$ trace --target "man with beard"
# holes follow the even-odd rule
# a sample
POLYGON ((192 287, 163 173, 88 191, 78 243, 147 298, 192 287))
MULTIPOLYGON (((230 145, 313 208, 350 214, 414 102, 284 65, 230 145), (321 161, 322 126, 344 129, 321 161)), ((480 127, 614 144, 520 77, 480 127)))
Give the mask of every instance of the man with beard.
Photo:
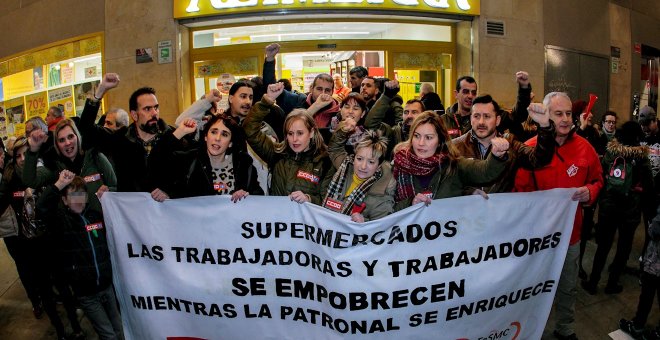
POLYGON ((159 103, 154 89, 147 87, 140 88, 133 93, 129 100, 130 115, 135 123, 114 131, 98 126, 94 123, 103 95, 119 84, 119 75, 112 73, 107 73, 103 78, 92 98, 87 99, 80 121, 79 127, 85 143, 90 147, 96 147, 113 159, 117 176, 117 190, 123 192, 150 192, 152 197, 157 201, 161 202, 168 198, 167 188, 155 188, 156 179, 148 175, 148 167, 153 166, 157 168, 168 166, 164 164, 149 164, 149 154, 154 145, 166 134, 171 134, 174 130, 159 118, 159 103))
POLYGON ((377 84, 376 79, 370 76, 366 76, 362 81, 360 88, 360 93, 367 104, 367 108, 372 108, 378 98, 380 93, 379 88, 379 84, 377 84))
MULTIPOLYGON (((602 167, 599 158, 594 149, 587 140, 576 134, 573 128, 572 111, 572 103, 568 95, 562 92, 553 92, 546 95, 543 101, 543 111, 547 112, 554 123, 556 132, 555 139, 557 146, 550 164, 541 168, 533 170, 521 169, 516 174, 514 191, 527 192, 557 188, 575 188, 572 199, 587 205, 594 204, 603 185, 602 167)), ((578 339, 574 329, 578 274, 579 244, 582 221, 582 208, 578 206, 576 213, 568 249, 555 296, 556 314, 555 337, 559 339, 572 340, 578 339)), ((537 143, 537 137, 533 137, 524 144, 534 147, 537 143)), ((538 104, 533 104, 531 110, 540 111, 538 104)))
POLYGON ((487 193, 510 192, 513 188, 516 172, 519 168, 532 169, 546 165, 551 161, 555 147, 554 136, 554 129, 547 114, 543 112, 530 112, 531 118, 539 125, 538 144, 534 146, 528 146, 516 140, 509 134, 503 135, 497 132, 497 128, 501 121, 502 110, 489 94, 474 98, 470 118, 471 130, 459 137, 452 140, 460 156, 475 159, 486 159, 491 149, 491 140, 496 137, 503 137, 509 140, 510 146, 508 154, 511 161, 506 169, 497 179, 488 185, 478 188, 470 187, 465 189, 465 194, 482 194, 487 193))
MULTIPOLYGON (((441 117, 451 137, 455 138, 471 130, 470 119, 472 104, 474 99, 477 95, 477 87, 476 80, 469 76, 463 76, 457 80, 456 87, 454 92, 456 101, 441 117)), ((519 71, 515 74, 518 85, 518 93, 516 105, 511 113, 505 112, 501 112, 501 121, 498 127, 498 131, 503 132, 508 131, 514 134, 514 137, 518 137, 523 134, 522 124, 528 119, 527 109, 531 100, 531 86, 528 73, 524 71, 519 71)))
POLYGON ((402 122, 403 107, 402 109, 403 100, 398 94, 399 88, 399 84, 397 80, 391 81, 387 79, 378 79, 368 76, 363 79, 360 93, 367 104, 367 108, 371 111, 379 100, 380 100, 381 105, 387 105, 386 114, 379 120, 391 126, 394 126, 402 122), (389 88, 386 84, 390 84, 389 88))

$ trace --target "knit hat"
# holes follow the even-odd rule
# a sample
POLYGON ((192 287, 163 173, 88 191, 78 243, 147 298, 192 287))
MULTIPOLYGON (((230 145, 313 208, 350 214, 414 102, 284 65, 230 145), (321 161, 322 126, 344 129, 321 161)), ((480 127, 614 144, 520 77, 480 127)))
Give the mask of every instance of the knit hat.
POLYGON ((638 120, 639 124, 643 126, 647 126, 649 124, 657 118, 655 110, 651 107, 650 106, 646 106, 641 109, 639 113, 638 120))

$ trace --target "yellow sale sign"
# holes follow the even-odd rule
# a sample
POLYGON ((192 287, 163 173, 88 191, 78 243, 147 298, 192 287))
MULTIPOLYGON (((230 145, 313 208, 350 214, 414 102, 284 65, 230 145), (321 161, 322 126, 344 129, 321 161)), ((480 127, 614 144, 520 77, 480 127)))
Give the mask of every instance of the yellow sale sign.
POLYGON ((48 101, 47 92, 44 91, 26 96, 26 109, 27 119, 37 116, 45 119, 46 114, 48 110, 48 101))
POLYGON ((70 85, 65 87, 49 91, 48 92, 48 98, 49 106, 59 106, 64 112, 66 117, 75 117, 75 109, 73 101, 73 89, 70 85))

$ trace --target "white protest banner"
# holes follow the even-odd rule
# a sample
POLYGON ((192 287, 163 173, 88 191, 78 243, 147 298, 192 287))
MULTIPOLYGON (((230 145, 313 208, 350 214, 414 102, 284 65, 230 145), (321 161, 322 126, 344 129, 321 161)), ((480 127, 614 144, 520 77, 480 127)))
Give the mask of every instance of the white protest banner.
POLYGON ((285 197, 250 197, 234 205, 227 196, 199 197, 157 203, 146 193, 105 193, 102 199, 113 263, 114 280, 127 339, 343 339, 347 338, 368 339, 540 339, 550 311, 569 241, 577 203, 570 200, 575 189, 557 189, 543 192, 491 195, 488 200, 476 195, 435 201, 429 206, 418 205, 376 221, 360 224, 350 222, 350 218, 310 204, 298 204, 285 197))

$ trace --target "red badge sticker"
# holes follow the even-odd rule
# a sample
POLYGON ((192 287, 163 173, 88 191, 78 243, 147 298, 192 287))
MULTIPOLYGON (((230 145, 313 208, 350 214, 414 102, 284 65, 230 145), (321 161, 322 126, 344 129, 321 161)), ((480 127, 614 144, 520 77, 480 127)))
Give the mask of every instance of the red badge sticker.
POLYGON ((101 179, 101 175, 98 173, 90 175, 84 177, 84 179, 85 183, 89 183, 97 181, 101 179))
POLYGON ((452 136, 456 137, 461 135, 461 131, 458 129, 450 129, 449 131, 448 129, 448 133, 451 137, 452 136))
POLYGON ((320 178, 319 177, 309 173, 302 170, 298 170, 296 177, 302 179, 306 180, 312 183, 317 184, 320 182, 320 178))
POLYGON ((13 193, 13 197, 16 198, 23 198, 25 196, 25 192, 23 191, 17 191, 13 193))
POLYGON ((214 190, 219 191, 221 191, 225 189, 226 187, 225 183, 223 182, 218 182, 213 184, 214 190))
POLYGON ((336 200, 335 200, 331 198, 327 198, 325 203, 325 207, 329 209, 337 212, 341 212, 343 206, 343 202, 336 200))
POLYGON ((95 223, 89 224, 85 226, 86 230, 89 232, 96 230, 99 230, 104 228, 102 222, 99 222, 95 223))

